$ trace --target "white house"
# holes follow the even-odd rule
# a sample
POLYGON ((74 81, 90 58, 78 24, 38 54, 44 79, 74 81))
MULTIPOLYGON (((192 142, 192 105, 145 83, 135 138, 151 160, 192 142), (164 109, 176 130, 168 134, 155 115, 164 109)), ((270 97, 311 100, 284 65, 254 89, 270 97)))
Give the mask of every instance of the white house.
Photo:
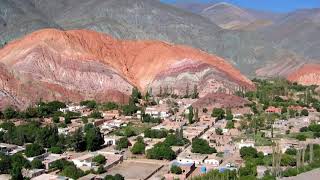
POLYGON ((241 149, 243 147, 255 147, 254 142, 255 141, 244 141, 242 139, 240 143, 238 143, 238 148, 241 149))
POLYGON ((215 156, 217 155, 212 155, 211 157, 211 155, 206 159, 204 160, 204 164, 209 165, 207 166, 217 167, 221 164, 222 160, 222 158, 215 156))
POLYGON ((208 156, 206 155, 193 153, 183 152, 177 157, 177 161, 183 163, 194 163, 196 166, 201 165, 208 156))

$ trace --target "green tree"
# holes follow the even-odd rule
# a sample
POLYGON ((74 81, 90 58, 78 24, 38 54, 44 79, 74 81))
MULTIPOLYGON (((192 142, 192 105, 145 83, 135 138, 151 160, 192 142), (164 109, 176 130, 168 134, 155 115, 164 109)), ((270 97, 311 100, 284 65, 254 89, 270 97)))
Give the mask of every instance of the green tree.
POLYGON ((309 114, 308 110, 307 109, 303 109, 301 112, 301 116, 308 116, 309 114))
POLYGON ((59 123, 60 121, 60 120, 59 116, 54 116, 52 119, 53 122, 55 123, 59 123))
POLYGON ((104 143, 104 139, 102 133, 101 133, 99 128, 93 127, 95 128, 90 128, 87 132, 86 130, 85 139, 86 145, 86 149, 90 151, 95 151, 99 149, 100 149, 101 145, 105 144, 104 143))
POLYGON ((91 118, 98 119, 102 119, 103 117, 101 112, 97 111, 93 111, 89 116, 91 118))
POLYGON ((199 96, 198 89, 197 85, 194 85, 193 91, 191 95, 191 98, 194 99, 198 98, 199 96))
POLYGON ((219 135, 223 135, 223 130, 220 128, 216 128, 215 131, 216 134, 219 135))
POLYGON ((11 107, 9 107, 5 109, 3 113, 5 119, 10 119, 17 118, 19 113, 14 109, 11 107))
POLYGON ((94 109, 98 106, 97 105, 96 101, 92 100, 86 100, 88 101, 84 101, 80 102, 81 107, 82 106, 86 106, 87 108, 94 109))
POLYGON ((233 120, 233 115, 231 109, 227 109, 226 112, 226 120, 233 120))
POLYGON ((81 129, 80 128, 76 130, 74 134, 70 137, 70 144, 69 142, 70 147, 71 147, 77 152, 81 152, 85 150, 86 149, 86 145, 83 133, 81 129))
POLYGON ((182 170, 179 166, 173 165, 172 165, 170 169, 170 172, 174 174, 182 174, 182 170))
POLYGON ((105 167, 104 169, 103 165, 99 165, 99 166, 96 172, 98 174, 102 174, 106 172, 105 167))
POLYGON ((250 158, 256 158, 258 157, 258 153, 256 149, 252 147, 242 147, 240 150, 240 156, 245 159, 250 158))
POLYGON ((32 157, 40 155, 44 153, 45 153, 45 152, 44 148, 37 144, 30 144, 26 146, 25 155, 28 157, 32 157))
POLYGON ((302 134, 298 134, 296 137, 297 140, 302 141, 306 141, 306 137, 307 139, 306 135, 302 134))
POLYGON ((94 162, 100 165, 101 165, 105 164, 107 160, 106 160, 105 156, 104 156, 100 154, 96 156, 91 160, 94 162))
POLYGON ((153 148, 148 150, 147 153, 147 158, 151 159, 164 160, 162 159, 171 160, 175 159, 176 155, 174 151, 170 148, 172 147, 165 145, 167 144, 161 143, 157 143, 153 148))
POLYGON ((189 124, 193 124, 193 119, 194 115, 193 108, 191 105, 188 109, 189 111, 188 118, 189 124))
POLYGON ((123 149, 130 147, 129 146, 129 141, 127 137, 123 137, 121 138, 117 141, 116 142, 116 149, 120 150, 123 149))
POLYGON ((208 142, 206 140, 202 139, 199 139, 197 138, 192 141, 192 147, 191 152, 195 153, 206 154, 210 154, 215 153, 218 151, 214 148, 210 147, 208 142))
POLYGON ((44 167, 44 165, 41 160, 35 158, 31 163, 31 167, 34 169, 43 169, 44 167))
POLYGON ((137 141, 133 146, 131 150, 132 153, 135 154, 144 154, 145 152, 145 144, 142 137, 139 137, 137 141))
POLYGON ((21 171, 21 167, 14 166, 10 172, 11 178, 11 180, 23 180, 24 179, 22 174, 21 171))
POLYGON ((49 147, 49 152, 56 154, 62 154, 63 152, 62 148, 60 147, 55 146, 50 148, 49 147))
POLYGON ((228 121, 226 125, 226 128, 229 129, 233 129, 234 127, 234 122, 232 121, 228 121))
POLYGON ((223 109, 219 108, 214 108, 212 112, 211 116, 216 118, 216 120, 221 120, 225 117, 225 113, 223 109))

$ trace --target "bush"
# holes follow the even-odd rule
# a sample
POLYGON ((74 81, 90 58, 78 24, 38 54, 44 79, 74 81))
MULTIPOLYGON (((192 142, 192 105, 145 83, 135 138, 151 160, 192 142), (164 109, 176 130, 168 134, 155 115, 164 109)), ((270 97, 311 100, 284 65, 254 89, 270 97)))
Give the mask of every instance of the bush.
POLYGON ((97 174, 102 174, 106 172, 105 168, 102 166, 104 165, 100 165, 97 170, 96 173, 97 174))
POLYGON ((61 147, 51 147, 50 149, 49 147, 49 152, 56 154, 62 154, 63 152, 61 147))
POLYGON ((226 127, 228 129, 233 129, 234 127, 234 122, 230 120, 230 121, 227 122, 226 127))
POLYGON ((174 174, 182 174, 182 170, 179 166, 173 165, 172 165, 170 169, 170 172, 174 174))
POLYGON ((293 156, 287 154, 283 154, 282 158, 281 159, 281 166, 295 166, 296 164, 296 158, 293 156))
POLYGON ((161 143, 157 143, 153 148, 148 150, 147 153, 147 158, 151 159, 164 160, 162 159, 171 160, 175 159, 176 155, 174 151, 170 148, 172 147, 165 145, 167 144, 161 143))
POLYGON ((296 168, 291 168, 287 169, 287 170, 283 172, 283 176, 285 177, 289 177, 298 175, 298 173, 296 168))
POLYGON ((258 157, 258 153, 256 149, 252 147, 242 147, 240 150, 240 156, 245 159, 248 158, 256 158, 258 157))
POLYGON ((116 149, 120 150, 126 148, 128 148, 129 144, 129 142, 127 138, 125 137, 123 137, 119 139, 116 143, 116 149))
POLYGON ((95 156, 92 160, 94 162, 95 162, 100 165, 105 164, 106 160, 105 156, 98 154, 100 155, 95 156))
POLYGON ((301 116, 308 116, 309 114, 308 110, 304 109, 301 111, 301 116))
POLYGON ((104 180, 124 180, 125 178, 121 175, 119 174, 117 174, 113 176, 111 175, 109 175, 105 176, 104 180))
POLYGON ((88 101, 84 101, 80 102, 81 107, 82 106, 86 106, 87 108, 94 109, 98 106, 97 105, 96 101, 92 100, 86 100, 88 101))
POLYGON ((207 141, 203 139, 197 139, 199 138, 192 140, 192 148, 191 152, 195 153, 206 154, 210 154, 215 153, 217 152, 215 148, 210 147, 208 142, 207 141))
POLYGON ((216 128, 215 131, 216 134, 219 135, 223 135, 223 130, 220 128, 216 128))
POLYGON ((225 111, 223 109, 219 108, 214 108, 212 112, 211 116, 216 118, 216 120, 222 120, 223 119, 225 115, 225 111))
POLYGON ((139 137, 137 141, 132 148, 131 151, 133 154, 144 154, 145 152, 145 145, 142 137, 139 137))
POLYGON ((102 119, 103 117, 101 112, 97 111, 93 111, 89 116, 91 118, 98 119, 102 119))
POLYGON ((44 164, 42 164, 42 161, 38 159, 34 159, 31 163, 31 167, 34 169, 43 169, 44 168, 44 164))
POLYGON ((309 128, 307 127, 302 127, 301 129, 300 127, 300 132, 305 132, 309 131, 309 128))
POLYGON ((111 110, 115 110, 119 108, 119 105, 117 103, 113 102, 108 102, 102 105, 103 110, 107 111, 111 110))
POLYGON ((28 157, 32 157, 40 155, 44 153, 45 153, 45 152, 44 148, 37 144, 30 144, 26 146, 25 155, 28 157))
POLYGON ((60 118, 58 116, 54 116, 52 119, 53 122, 55 123, 59 123, 60 122, 60 118))
POLYGON ((285 153, 289 155, 296 155, 297 154, 297 150, 294 148, 288 148, 285 153))
POLYGON ((148 138, 159 138, 157 139, 165 138, 167 135, 167 131, 165 130, 148 129, 144 131, 144 136, 148 138))
POLYGON ((307 139, 306 135, 302 134, 298 134, 296 137, 297 140, 302 141, 306 141, 306 137, 307 139))

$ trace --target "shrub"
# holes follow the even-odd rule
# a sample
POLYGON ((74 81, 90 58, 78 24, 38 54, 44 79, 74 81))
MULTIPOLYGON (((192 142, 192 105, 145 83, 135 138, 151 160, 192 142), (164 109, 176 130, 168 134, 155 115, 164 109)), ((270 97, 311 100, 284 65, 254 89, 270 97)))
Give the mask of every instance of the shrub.
POLYGON ((192 140, 192 150, 191 150, 193 153, 208 154, 216 153, 217 152, 215 148, 210 147, 208 142, 207 141, 203 139, 197 139, 199 138, 192 140))
POLYGON ((43 169, 44 168, 44 164, 42 164, 42 161, 38 159, 34 159, 31 163, 31 167, 34 169, 43 169))
POLYGON ((95 162, 100 165, 104 164, 106 161, 106 160, 105 156, 98 154, 100 155, 95 156, 92 160, 94 162, 95 162))
POLYGON ((175 159, 176 155, 174 151, 170 148, 172 147, 165 145, 167 144, 161 143, 157 143, 153 148, 148 150, 147 153, 147 158, 151 159, 164 160, 162 159, 171 160, 175 159))
POLYGON ((25 155, 28 157, 32 157, 40 155, 44 153, 45 153, 45 152, 44 148, 37 144, 30 144, 26 146, 25 155))
POLYGON ((61 147, 51 147, 49 150, 49 152, 56 154, 61 154, 63 152, 61 147))
POLYGON ((225 115, 225 111, 223 109, 219 108, 214 108, 211 115, 212 117, 216 117, 217 120, 222 120, 223 119, 225 115))
POLYGON ((301 112, 301 116, 308 116, 309 114, 308 110, 307 109, 303 109, 301 112))
POLYGON ((172 165, 170 169, 170 172, 174 174, 182 174, 182 170, 179 166, 173 165, 172 165))
POLYGON ((298 134, 296 137, 297 140, 302 141, 306 141, 306 137, 307 139, 306 135, 302 134, 298 134))
POLYGON ((240 150, 240 154, 242 158, 256 158, 258 157, 258 153, 256 149, 252 147, 242 147, 240 150))
POLYGON ((119 139, 116 143, 116 149, 120 150, 126 148, 128 148, 129 144, 129 142, 127 138, 125 137, 123 137, 119 139))

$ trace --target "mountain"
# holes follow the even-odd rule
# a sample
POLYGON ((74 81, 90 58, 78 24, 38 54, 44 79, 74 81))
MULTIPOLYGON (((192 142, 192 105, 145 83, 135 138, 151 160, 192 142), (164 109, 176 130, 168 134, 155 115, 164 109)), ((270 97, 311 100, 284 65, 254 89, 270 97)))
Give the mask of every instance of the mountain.
POLYGON ((50 27, 54 27, 58 28, 59 26, 47 19, 45 15, 34 7, 32 3, 28 2, 28 0, 24 1, 25 0, 0 0, 0 47, 11 40, 22 36, 33 31, 38 29, 50 27))
POLYGON ((151 89, 154 94, 158 94, 161 88, 165 91, 180 95, 185 93, 187 87, 193 88, 196 84, 198 86, 199 96, 202 97, 211 92, 232 93, 240 88, 253 89, 254 84, 223 59, 189 47, 176 45, 158 41, 146 41, 124 40, 115 39, 107 35, 87 30, 76 30, 64 31, 53 29, 45 29, 33 33, 10 43, 0 50, 0 83, 2 87, 0 93, 0 102, 12 102, 19 107, 35 102, 41 99, 46 100, 58 99, 64 101, 76 101, 94 98, 98 100, 123 102, 127 101, 133 87, 137 87, 144 92, 151 89), (35 94, 38 96, 29 96, 35 94))
POLYGON ((116 38, 142 40, 153 39, 178 44, 184 44, 222 57, 230 62, 247 75, 253 76, 256 69, 264 66, 266 62, 278 58, 282 50, 267 42, 257 33, 253 32, 233 31, 223 29, 205 17, 168 5, 156 0, 93 0, 89 1, 83 0, 57 0, 53 1, 49 0, 26 0, 33 4, 34 7, 46 15, 49 19, 65 29, 88 29, 109 34, 116 38))
POLYGON ((288 80, 295 82, 298 82, 299 84, 308 85, 320 85, 320 64, 307 64, 288 75, 288 80))
POLYGON ((320 52, 318 48, 320 44, 320 35, 319 37, 320 29, 320 9, 306 9, 295 11, 284 16, 277 21, 273 25, 262 30, 266 40, 275 44, 280 48, 288 49, 298 53, 303 56, 310 59, 320 59, 320 52))
POLYGON ((209 18, 212 21, 221 27, 225 29, 233 29, 249 25, 257 20, 253 15, 246 11, 240 8, 235 6, 228 3, 218 3, 208 7, 202 10, 200 14, 204 16, 209 18))

